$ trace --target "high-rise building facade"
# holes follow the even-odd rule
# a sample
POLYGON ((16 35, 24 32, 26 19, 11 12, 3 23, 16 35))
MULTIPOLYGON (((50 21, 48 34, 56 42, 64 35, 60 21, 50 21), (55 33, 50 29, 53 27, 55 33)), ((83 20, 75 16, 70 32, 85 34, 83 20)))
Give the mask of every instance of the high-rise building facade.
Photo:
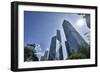
POLYGON ((65 44, 68 57, 71 55, 70 47, 67 40, 66 42, 65 40, 65 44))
POLYGON ((64 19, 63 26, 63 27, 66 39, 67 39, 66 46, 69 46, 67 47, 69 52, 70 53, 77 52, 79 47, 82 46, 87 45, 87 43, 85 41, 75 29, 70 22, 69 22, 65 20, 64 19))
POLYGON ((52 36, 51 43, 49 53, 48 60, 55 60, 56 58, 56 36, 54 36, 53 38, 52 36))
POLYGON ((61 35, 60 30, 57 30, 57 39, 59 43, 58 45, 60 46, 58 47, 59 53, 59 60, 63 60, 63 53, 62 46, 61 42, 62 44, 61 39, 61 35))

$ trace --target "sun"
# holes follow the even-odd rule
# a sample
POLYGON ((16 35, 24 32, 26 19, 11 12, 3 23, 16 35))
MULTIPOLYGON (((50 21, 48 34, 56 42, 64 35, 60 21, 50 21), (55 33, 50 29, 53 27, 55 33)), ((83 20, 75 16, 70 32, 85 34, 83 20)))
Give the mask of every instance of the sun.
POLYGON ((85 19, 81 18, 82 19, 78 19, 76 23, 79 27, 82 27, 85 23, 85 19))

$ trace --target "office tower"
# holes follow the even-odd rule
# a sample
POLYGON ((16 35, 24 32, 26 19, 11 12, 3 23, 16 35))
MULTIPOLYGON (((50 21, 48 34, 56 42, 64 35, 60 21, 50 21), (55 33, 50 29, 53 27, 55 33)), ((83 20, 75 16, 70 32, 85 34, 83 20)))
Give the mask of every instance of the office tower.
POLYGON ((56 36, 54 36, 53 38, 52 36, 51 43, 49 53, 48 60, 55 60, 56 58, 56 36))
POLYGON ((63 55, 62 44, 61 45, 62 41, 61 43, 61 37, 60 30, 57 30, 57 39, 59 43, 58 45, 60 46, 58 47, 59 53, 59 60, 63 60, 63 55))
POLYGON ((71 55, 70 47, 67 41, 65 41, 65 44, 68 57, 71 55))
POLYGON ((65 36, 67 40, 66 47, 68 43, 69 47, 69 50, 67 50, 71 52, 69 53, 74 53, 78 51, 78 49, 82 46, 86 46, 87 44, 85 41, 75 29, 69 21, 64 20, 63 24, 63 28, 64 30, 65 36))

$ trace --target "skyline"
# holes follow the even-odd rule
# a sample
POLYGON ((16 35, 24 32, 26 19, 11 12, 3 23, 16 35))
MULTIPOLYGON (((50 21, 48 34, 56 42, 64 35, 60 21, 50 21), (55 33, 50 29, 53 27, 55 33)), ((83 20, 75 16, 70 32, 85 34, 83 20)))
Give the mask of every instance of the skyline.
MULTIPOLYGON (((90 32, 88 28, 87 26, 86 28, 86 23, 83 18, 82 16, 78 15, 76 14, 78 13, 59 13, 55 12, 57 13, 53 12, 43 12, 25 11, 24 14, 24 46, 25 46, 29 43, 35 43, 39 44, 43 52, 50 48, 50 44, 52 36, 55 36, 56 34, 56 30, 58 30, 58 28, 61 32, 61 39, 63 40, 62 42, 62 44, 66 44, 63 41, 66 41, 66 40, 62 26, 63 20, 67 20, 71 22, 72 25, 80 34, 86 41, 87 42, 88 42, 84 36, 84 33, 89 32, 90 32), (82 22, 83 19, 84 23, 80 23, 82 24, 80 26, 79 23, 82 22), (82 19, 81 21, 79 21, 77 20, 82 19)), ((64 60, 67 57, 65 50, 64 48, 63 50, 64 60), (65 56, 66 54, 66 57, 65 56)), ((66 46, 62 47, 65 48, 65 47, 66 46)))

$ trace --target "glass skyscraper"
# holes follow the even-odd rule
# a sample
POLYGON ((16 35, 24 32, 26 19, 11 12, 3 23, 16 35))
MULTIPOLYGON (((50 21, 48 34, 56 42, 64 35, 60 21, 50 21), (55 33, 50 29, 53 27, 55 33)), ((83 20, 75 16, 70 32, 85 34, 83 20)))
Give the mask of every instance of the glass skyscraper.
POLYGON ((56 58, 56 36, 54 36, 53 38, 52 36, 51 43, 49 53, 48 60, 55 60, 56 58))
POLYGON ((60 30, 57 30, 57 39, 59 42, 59 48, 58 46, 59 52, 59 60, 63 60, 63 55, 62 46, 61 42, 62 44, 61 40, 61 37, 60 30))
POLYGON ((67 39, 66 45, 68 49, 69 53, 73 53, 77 52, 79 47, 82 46, 87 45, 87 43, 85 41, 75 29, 69 21, 65 20, 64 19, 63 26, 63 27, 66 39, 67 39))

